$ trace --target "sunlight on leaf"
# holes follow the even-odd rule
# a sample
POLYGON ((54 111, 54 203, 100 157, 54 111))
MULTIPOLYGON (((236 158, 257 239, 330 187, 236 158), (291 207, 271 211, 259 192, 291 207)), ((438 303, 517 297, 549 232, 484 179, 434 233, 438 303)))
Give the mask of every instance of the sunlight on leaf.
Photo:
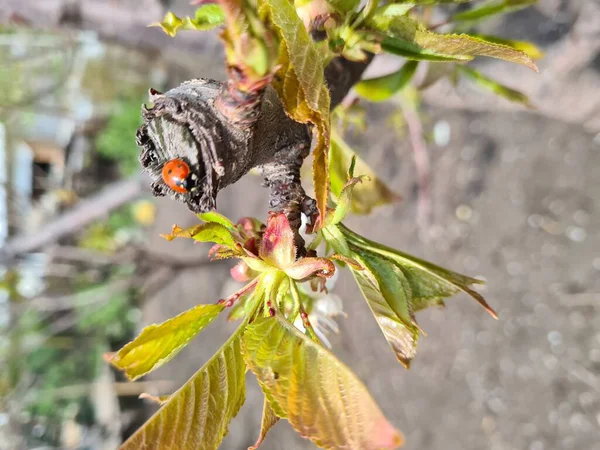
POLYGON ((160 324, 155 324, 145 327, 137 338, 126 345, 113 355, 110 361, 116 368, 123 370, 130 379, 134 380, 160 367, 169 361, 175 356, 203 329, 216 318, 223 309, 223 305, 199 305, 160 324))
POLYGON ((317 142, 313 151, 313 171, 315 198, 322 222, 326 211, 329 179, 328 168, 328 155, 330 135, 330 98, 324 77, 324 54, 317 48, 291 2, 287 0, 261 0, 260 11, 268 14, 280 33, 282 42, 280 47, 279 70, 273 84, 281 99, 287 113, 296 121, 315 125, 317 132, 317 142))
POLYGON ((204 366, 195 373, 142 427, 121 446, 120 450, 164 450, 168 449, 187 450, 216 450, 227 432, 231 419, 236 416, 245 399, 245 378, 246 368, 241 353, 241 336, 248 321, 244 321, 227 341, 204 366))
POLYGON ((505 45, 526 53, 530 58, 534 59, 540 59, 544 57, 544 52, 537 46, 531 42, 527 41, 523 41, 507 39, 496 36, 477 34, 472 34, 472 36, 482 39, 489 42, 505 45))
POLYGON ((197 215, 199 219, 205 222, 213 223, 217 223, 223 226, 232 232, 236 228, 235 224, 225 216, 215 211, 211 211, 203 213, 197 215))
MULTIPOLYGON (((388 298, 397 304, 401 304, 408 309, 410 298, 410 288, 400 270, 387 277, 383 283, 378 282, 370 268, 362 271, 351 270, 355 279, 390 347, 396 356, 397 360, 408 369, 411 361, 415 356, 419 330, 410 320, 408 322, 401 320, 399 316, 392 308, 388 302, 388 298), (399 285, 401 279, 405 283, 400 290, 384 296, 381 285, 389 289, 394 285, 399 285), (393 275, 401 275, 397 278, 393 278, 393 275), (387 280, 391 284, 384 284, 387 280)), ((390 265, 390 269, 395 266, 390 265)))
POLYGON ((409 53, 403 56, 410 58, 410 52, 422 53, 425 59, 442 61, 456 59, 467 61, 472 59, 476 56, 487 56, 525 65, 538 72, 535 64, 527 54, 508 46, 490 42, 465 34, 440 34, 427 30, 424 25, 408 16, 401 16, 392 18, 375 14, 368 24, 374 29, 382 32, 388 37, 382 43, 382 49, 394 53, 401 53, 404 49, 409 53))
POLYGON ((448 270, 369 240, 353 232, 341 223, 337 225, 330 223, 322 232, 322 236, 334 251, 357 261, 361 269, 350 266, 353 275, 375 318, 398 361, 408 368, 416 353, 416 347, 420 330, 415 318, 415 312, 430 307, 444 305, 443 299, 462 291, 467 293, 482 305, 494 318, 498 317, 479 293, 471 289, 471 285, 481 283, 481 281, 448 270))
POLYGON ((503 85, 486 76, 480 72, 467 66, 457 66, 456 68, 458 72, 468 78, 479 86, 493 93, 510 101, 520 103, 529 108, 535 109, 526 95, 518 91, 503 85))
POLYGON ((269 430, 279 421, 279 417, 276 415, 267 399, 265 397, 264 401, 260 432, 259 436, 256 442, 253 446, 249 447, 248 450, 254 450, 258 449, 264 440, 269 430))
POLYGON ((339 448, 354 448, 363 450, 394 449, 403 443, 403 437, 387 420, 361 381, 343 364, 322 346, 312 341, 280 316, 259 319, 249 325, 243 339, 244 360, 257 377, 275 413, 282 418, 286 418, 301 435, 310 439, 321 447, 330 449, 339 448))
POLYGON ((207 4, 197 9, 194 18, 188 17, 181 18, 170 11, 166 14, 162 22, 156 22, 149 25, 152 27, 160 27, 167 34, 173 38, 179 30, 191 30, 204 31, 212 29, 223 24, 225 19, 223 12, 220 6, 215 4, 207 4))
POLYGON ((171 241, 177 238, 188 238, 203 242, 212 242, 228 248, 234 250, 236 249, 238 244, 229 229, 217 222, 209 222, 204 224, 194 226, 184 229, 175 225, 170 233, 161 235, 164 238, 168 241, 171 241))
MULTIPOLYGON (((340 223, 338 226, 347 242, 354 247, 363 248, 383 256, 394 262, 401 268, 411 287, 413 299, 438 299, 452 295, 460 291, 467 293, 483 307, 492 317, 497 318, 496 313, 479 293, 469 287, 475 284, 483 284, 480 280, 456 273, 408 254, 399 251, 369 240, 355 233, 340 223)), ((413 304, 413 311, 419 310, 413 304)), ((421 304, 429 304, 421 302, 421 304)))

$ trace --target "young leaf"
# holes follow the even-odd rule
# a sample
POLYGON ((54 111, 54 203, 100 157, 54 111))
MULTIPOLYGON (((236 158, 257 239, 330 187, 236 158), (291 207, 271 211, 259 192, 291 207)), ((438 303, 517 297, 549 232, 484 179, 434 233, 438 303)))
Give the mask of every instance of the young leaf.
POLYGON ((486 56, 505 60, 525 65, 537 71, 537 67, 528 55, 523 52, 507 46, 490 42, 464 34, 440 34, 427 30, 424 25, 408 16, 401 16, 392 18, 378 15, 374 15, 368 24, 376 31, 382 32, 388 37, 382 43, 382 48, 393 53, 394 49, 420 53, 426 58, 431 56, 434 61, 439 55, 440 60, 448 60, 455 59, 467 61, 477 56, 486 56))
POLYGON ((382 17, 386 17, 393 18, 406 15, 411 9, 415 7, 417 2, 395 3, 387 4, 377 8, 374 14, 382 17))
POLYGON ((458 13, 451 17, 451 21, 455 22, 460 21, 476 21, 485 19, 498 14, 504 14, 514 12, 527 7, 536 3, 538 0, 500 0, 502 1, 491 2, 469 10, 458 13))
POLYGON ((193 338, 218 316, 223 309, 223 305, 213 304, 215 305, 199 305, 160 324, 155 324, 145 327, 138 337, 126 345, 113 355, 110 361, 116 368, 123 370, 130 379, 134 380, 164 365, 180 352, 193 338))
POLYGON ((229 423, 237 414, 245 399, 245 378, 246 368, 241 353, 241 336, 247 324, 246 320, 205 365, 194 374, 156 413, 121 446, 119 450, 163 450, 167 449, 188 450, 216 450, 227 432, 229 423))
POLYGON ((347 182, 347 169, 351 163, 353 157, 356 157, 354 172, 359 176, 367 179, 348 188, 351 192, 350 204, 352 211, 357 214, 368 214, 377 206, 388 204, 398 201, 401 197, 389 189, 387 185, 377 177, 374 171, 368 166, 366 162, 359 157, 335 131, 332 131, 332 137, 330 151, 330 164, 331 190, 333 194, 339 199, 343 189, 347 182))
POLYGON ((294 233, 285 214, 281 213, 274 213, 268 218, 267 225, 260 243, 259 250, 259 256, 267 263, 280 268, 284 268, 294 263, 296 256, 296 250, 294 233))
POLYGON ((356 84, 354 88, 359 95, 369 101, 374 102, 382 102, 387 100, 405 87, 411 80, 416 70, 418 62, 414 61, 408 61, 403 65, 401 69, 390 74, 375 78, 363 80, 356 84))
POLYGON ((510 101, 520 103, 530 108, 534 108, 529 99, 525 94, 501 84, 484 75, 480 72, 467 66, 456 66, 457 71, 465 76, 474 82, 479 86, 510 101))
POLYGON ((184 229, 177 226, 173 226, 172 233, 160 235, 169 241, 178 238, 190 238, 202 242, 213 242, 233 250, 237 249, 237 243, 230 230, 220 223, 214 222, 207 222, 207 223, 184 229))
POLYGON ((317 132, 317 141, 314 151, 313 172, 315 197, 322 221, 325 216, 329 186, 328 160, 330 120, 329 116, 330 98, 324 79, 324 58, 322 53, 318 50, 292 4, 289 0, 261 0, 260 12, 265 11, 278 30, 281 38, 280 55, 278 63, 280 68, 273 84, 281 99, 287 113, 296 121, 315 125, 317 132))
POLYGON ((199 219, 205 222, 212 223, 218 223, 226 228, 231 231, 235 230, 236 226, 233 222, 223 215, 215 211, 211 211, 203 213, 197 215, 199 219))
POLYGON ((264 401, 260 432, 259 436, 256 442, 253 446, 249 447, 248 450, 254 450, 258 449, 264 440, 269 430, 279 421, 279 417, 275 413, 271 407, 267 399, 265 397, 264 401))
POLYGON ((369 450, 398 448, 403 442, 401 434, 389 423, 365 387, 352 372, 327 350, 300 332, 281 316, 258 319, 249 325, 242 342, 244 357, 247 365, 257 377, 260 384, 275 413, 282 418, 286 418, 301 435, 310 439, 318 446, 329 449, 346 448, 369 450))
MULTIPOLYGON (((492 317, 497 318, 496 313, 479 293, 469 287, 475 284, 482 284, 481 280, 476 279, 453 272, 418 258, 369 240, 355 233, 340 223, 338 227, 350 246, 363 249, 381 255, 394 262, 403 272, 410 285, 414 302, 418 301, 419 305, 431 305, 433 300, 437 305, 439 299, 450 296, 460 291, 467 293, 483 307, 492 317)), ((418 309, 413 305, 413 312, 418 309)))
POLYGON ((223 11, 219 5, 213 4, 207 4, 197 9, 194 18, 186 17, 180 18, 171 12, 166 14, 162 22, 155 22, 149 26, 156 26, 162 28, 165 33, 172 37, 176 35, 179 30, 193 30, 204 31, 212 29, 223 24, 225 19, 223 11))

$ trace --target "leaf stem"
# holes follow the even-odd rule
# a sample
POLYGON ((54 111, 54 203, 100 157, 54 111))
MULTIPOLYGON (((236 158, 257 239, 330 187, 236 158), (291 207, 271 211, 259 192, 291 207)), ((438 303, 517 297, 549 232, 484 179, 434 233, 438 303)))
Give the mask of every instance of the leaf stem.
POLYGON ((365 22, 372 17, 379 3, 379 0, 368 0, 365 6, 359 13, 356 19, 353 24, 353 28, 357 28, 361 26, 365 22))

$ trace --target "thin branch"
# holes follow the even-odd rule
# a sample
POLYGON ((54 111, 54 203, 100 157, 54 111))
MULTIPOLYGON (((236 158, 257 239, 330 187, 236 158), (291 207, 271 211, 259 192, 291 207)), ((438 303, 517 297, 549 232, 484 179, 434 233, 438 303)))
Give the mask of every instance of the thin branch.
POLYGON ((411 105, 407 105, 405 101, 400 103, 405 118, 408 130, 410 142, 412 147, 417 175, 418 185, 417 224, 422 230, 427 230, 431 222, 432 209, 431 204, 430 181, 430 166, 429 157, 423 133, 422 123, 417 110, 411 105))
POLYGON ((66 212, 49 223, 36 233, 18 235, 10 239, 0 251, 0 264, 6 264, 21 255, 38 250, 65 237, 78 232, 91 223, 104 217, 111 211, 133 200, 142 194, 143 188, 140 176, 114 183, 95 195, 82 201, 72 209, 66 212))

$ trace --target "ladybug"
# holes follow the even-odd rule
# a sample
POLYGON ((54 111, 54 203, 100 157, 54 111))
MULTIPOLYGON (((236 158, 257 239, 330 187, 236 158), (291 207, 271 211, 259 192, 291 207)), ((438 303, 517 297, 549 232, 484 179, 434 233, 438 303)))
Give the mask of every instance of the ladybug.
POLYGON ((180 193, 188 193, 188 177, 190 174, 190 167, 186 162, 180 159, 172 159, 164 164, 162 171, 162 178, 166 185, 174 191, 180 193))

